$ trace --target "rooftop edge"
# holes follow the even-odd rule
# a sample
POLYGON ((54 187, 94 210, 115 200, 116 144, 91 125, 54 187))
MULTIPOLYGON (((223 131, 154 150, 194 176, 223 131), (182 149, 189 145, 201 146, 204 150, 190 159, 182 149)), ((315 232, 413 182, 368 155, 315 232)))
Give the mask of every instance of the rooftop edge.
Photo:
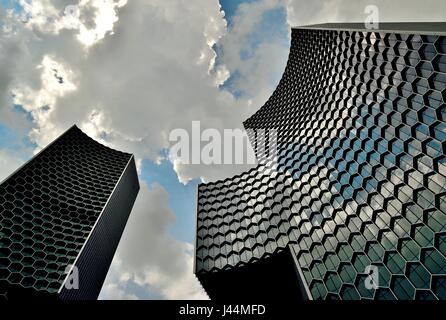
POLYGON ((293 27, 292 29, 326 30, 360 31, 363 32, 381 32, 404 33, 426 35, 446 35, 446 22, 383 22, 379 24, 377 29, 367 29, 364 22, 355 22, 353 23, 327 23, 293 27))

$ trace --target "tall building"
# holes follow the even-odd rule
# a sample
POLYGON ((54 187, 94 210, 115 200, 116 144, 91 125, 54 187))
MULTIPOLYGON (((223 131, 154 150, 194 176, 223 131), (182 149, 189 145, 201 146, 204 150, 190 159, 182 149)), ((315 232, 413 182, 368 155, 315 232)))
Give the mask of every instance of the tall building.
POLYGON ((101 288, 139 189, 139 184, 133 155, 117 151, 102 145, 90 138, 74 125, 37 155, 0 184, 0 294, 8 300, 24 298, 65 299, 96 299, 101 288))
POLYGON ((279 85, 264 106, 243 123, 246 129, 252 129, 250 139, 256 153, 260 129, 277 131, 277 159, 262 158, 257 167, 240 175, 220 181, 199 185, 198 192, 195 274, 211 298, 220 299, 239 297, 248 298, 327 299, 446 299, 446 23, 383 23, 378 30, 366 30, 362 24, 325 24, 292 29, 291 48, 287 65, 279 85))

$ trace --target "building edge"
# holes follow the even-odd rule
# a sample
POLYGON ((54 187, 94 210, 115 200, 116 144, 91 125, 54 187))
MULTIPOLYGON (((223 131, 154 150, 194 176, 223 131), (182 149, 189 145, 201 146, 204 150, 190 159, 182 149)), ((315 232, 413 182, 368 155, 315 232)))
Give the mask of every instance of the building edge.
POLYGON ((129 217, 135 200, 140 188, 133 154, 132 155, 108 199, 102 211, 97 219, 69 271, 58 292, 59 298, 63 300, 96 300, 100 292, 129 217), (79 278, 79 289, 69 289, 69 282, 76 266, 79 278), (130 193, 125 193, 129 190, 133 191, 130 193), (129 197, 126 202, 124 197, 129 197))

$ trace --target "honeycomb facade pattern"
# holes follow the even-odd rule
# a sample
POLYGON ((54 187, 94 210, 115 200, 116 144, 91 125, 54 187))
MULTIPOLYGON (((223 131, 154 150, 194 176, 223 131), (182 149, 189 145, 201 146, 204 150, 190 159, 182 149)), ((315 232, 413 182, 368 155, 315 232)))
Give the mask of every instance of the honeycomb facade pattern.
POLYGON ((37 155, 3 182, 0 186, 0 290, 9 299, 28 297, 71 299, 96 299, 98 295, 139 189, 139 185, 133 155, 113 150, 98 143, 73 126, 37 155), (72 269, 68 266, 75 266, 78 270, 79 288, 68 290, 65 284, 72 269))
MULTIPOLYGON (((443 32, 426 31, 430 26, 419 24, 422 33, 409 32, 396 23, 398 30, 380 31, 353 30, 347 25, 327 25, 293 29, 289 59, 280 83, 265 105, 244 123, 246 129, 276 129, 278 134, 277 162, 261 161, 257 167, 240 175, 220 181, 198 185, 196 257, 195 273, 208 292, 227 290, 216 279, 225 272, 236 272, 288 250, 292 253, 302 289, 308 299, 446 299, 446 24, 441 25, 443 32), (367 266, 377 266, 378 278, 370 278, 367 266), (366 285, 370 279, 377 279, 372 287, 366 285)), ((234 282, 228 292, 234 291, 244 283, 242 277, 234 282)), ((259 138, 251 133, 250 138, 255 150, 259 138)), ((274 293, 264 292, 265 296, 274 297, 274 293)), ((258 279, 271 276, 263 273, 258 279)))

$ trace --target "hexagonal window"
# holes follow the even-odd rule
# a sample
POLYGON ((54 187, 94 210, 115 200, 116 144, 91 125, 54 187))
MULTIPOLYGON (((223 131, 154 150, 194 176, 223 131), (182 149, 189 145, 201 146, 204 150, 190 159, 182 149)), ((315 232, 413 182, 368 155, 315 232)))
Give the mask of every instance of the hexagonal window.
POLYGON ((23 265, 26 266, 32 266, 34 263, 34 258, 33 258, 29 256, 25 256, 22 260, 23 265))
POLYGON ((437 51, 434 45, 432 44, 424 44, 419 50, 419 52, 421 59, 430 61, 431 60, 437 55, 437 51))
POLYGON ((320 244, 315 244, 311 250, 312 255, 316 261, 322 259, 323 255, 325 252, 324 247, 320 244))
POLYGON ((446 272, 446 260, 443 255, 440 254, 436 249, 432 248, 427 249, 423 248, 422 250, 421 257, 421 261, 426 268, 433 274, 445 274, 446 272))
POLYGON ((327 294, 327 290, 324 285, 321 281, 315 281, 310 285, 310 289, 313 299, 318 300, 325 299, 325 297, 327 294))
POLYGON ((313 279, 310 271, 304 268, 302 268, 304 275, 306 283, 311 283, 313 279))
POLYGON ((7 257, 12 253, 11 249, 4 247, 0 247, 0 257, 7 257))
POLYGON ((336 271, 339 265, 340 261, 336 254, 332 253, 327 253, 324 259, 324 262, 328 270, 336 271))
POLYGON ((51 282, 49 285, 49 291, 57 292, 60 288, 60 284, 57 282, 51 282))
POLYGON ((375 243, 369 243, 366 248, 366 253, 371 260, 375 262, 378 261, 382 261, 382 259, 384 255, 384 250, 382 246, 378 243, 374 242, 375 243))
POLYGON ((23 259, 23 255, 19 252, 13 252, 10 256, 11 261, 16 261, 18 262, 22 260, 23 259))
POLYGON ((366 241, 364 237, 360 234, 355 234, 351 239, 350 243, 354 250, 357 251, 362 251, 366 244, 366 241))
POLYGON ((416 242, 411 239, 401 239, 400 242, 400 251, 402 255, 405 259, 407 261, 411 261, 418 260, 419 255, 420 251, 420 247, 416 244, 416 242))
POLYGON ((33 287, 36 281, 37 280, 32 277, 29 276, 25 277, 24 277, 21 282, 21 285, 25 287, 26 288, 33 287))
POLYGON ((393 276, 392 278, 391 285, 391 289, 398 299, 403 300, 407 300, 412 299, 414 298, 415 290, 411 283, 409 282, 405 276, 393 276))
POLYGON ((351 247, 346 243, 341 243, 343 244, 339 244, 337 248, 338 257, 339 257, 341 261, 350 261, 352 257, 353 253, 353 251, 351 247))
POLYGON ((11 263, 9 259, 4 257, 0 257, 0 268, 7 268, 10 264, 11 263))
POLYGON ((356 282, 356 287, 359 293, 363 298, 372 299, 374 295, 375 291, 375 289, 371 286, 366 285, 367 282, 368 284, 370 280, 368 275, 367 275, 361 274, 363 275, 358 275, 355 284, 356 282))
POLYGON ((47 289, 47 288, 49 284, 50 283, 46 280, 44 279, 40 279, 36 281, 35 286, 38 289, 47 289))
MULTIPOLYGON (((418 116, 419 120, 428 125, 431 125, 436 119, 435 115, 435 111, 431 108, 425 107, 418 111, 418 116)), ((435 101, 434 99, 426 97, 427 102, 431 101, 435 101)))
POLYGON ((433 276, 432 279, 432 290, 438 298, 442 300, 446 300, 446 276, 442 275, 444 276, 433 276))
POLYGON ((366 267, 370 265, 371 263, 370 259, 364 254, 362 253, 358 254, 356 254, 353 259, 353 264, 355 268, 358 273, 362 273, 365 271, 366 267))
POLYGON ((428 78, 432 73, 434 71, 431 63, 427 61, 423 61, 419 64, 418 64, 416 68, 419 75, 425 78, 428 78))
POLYGON ((438 210, 434 210, 436 211, 431 211, 427 212, 426 217, 427 215, 427 224, 430 228, 436 232, 441 232, 442 230, 443 232, 446 227, 446 215, 440 211, 438 210))
POLYGON ((13 272, 20 273, 22 271, 23 267, 21 263, 19 262, 16 262, 12 263, 9 267, 10 271, 13 272))
POLYGON ((374 267, 375 265, 378 269, 378 274, 379 276, 377 280, 378 280, 378 285, 381 287, 388 287, 390 282, 391 275, 388 269, 382 264, 375 264, 374 267))
POLYGON ((415 263, 410 263, 408 264, 406 274, 409 279, 416 288, 423 289, 429 289, 430 287, 431 275, 421 263, 417 262, 413 262, 415 263))
POLYGON ((351 285, 343 285, 340 291, 340 295, 343 300, 359 300, 360 298, 360 296, 355 287, 351 285))
MULTIPOLYGON (((436 109, 442 104, 443 100, 443 98, 440 92, 431 90, 432 91, 430 91, 424 95, 424 100, 427 106, 429 106, 435 109, 436 109)), ((427 108, 429 109, 423 117, 423 122, 430 125, 435 118, 434 110, 431 109, 431 108, 427 108)), ((434 85, 435 87, 435 85, 439 79, 439 75, 431 79, 434 85)), ((445 85, 444 83, 443 86, 445 85)))
POLYGON ((433 61, 432 63, 435 70, 444 73, 446 73, 446 55, 438 55, 433 61))
POLYGON ((414 237, 415 241, 422 247, 427 246, 431 246, 433 243, 433 237, 434 235, 431 229, 430 229, 426 226, 422 225, 424 226, 418 226, 415 228, 414 237))
POLYGON ((446 37, 438 37, 438 38, 435 44, 436 49, 438 53, 446 54, 446 37))
POLYGON ((403 274, 405 269, 406 263, 406 262, 401 255, 397 252, 387 252, 385 260, 385 264, 390 271, 395 274, 403 274))
MULTIPOLYGON (((430 128, 433 132, 432 138, 433 136, 433 138, 439 140, 437 141, 442 141, 446 140, 446 124, 443 122, 435 122, 430 128)), ((441 146, 439 142, 436 142, 436 144, 431 146, 434 152, 435 150, 435 156, 440 155, 441 155, 442 151, 442 150, 441 146)))
POLYGON ((22 281, 23 277, 24 276, 17 272, 13 272, 15 273, 11 273, 8 277, 8 281, 14 284, 18 284, 22 281))
POLYGON ((436 235, 435 246, 442 254, 446 256, 446 233, 441 233, 436 235))
POLYGON ((414 81, 412 86, 415 92, 421 94, 425 94, 429 89, 429 83, 427 79, 422 78, 418 78, 418 79, 414 81))
POLYGON ((35 271, 35 269, 29 266, 27 266, 23 268, 22 272, 25 276, 29 276, 33 275, 33 274, 35 271))
POLYGON ((356 272, 352 265, 349 263, 341 263, 341 265, 339 269, 339 273, 342 280, 346 283, 353 283, 356 277, 356 272))
POLYGON ((341 280, 338 274, 336 273, 330 272, 329 274, 328 272, 325 278, 325 283, 327 288, 329 292, 335 293, 339 293, 338 292, 342 284, 341 280))

